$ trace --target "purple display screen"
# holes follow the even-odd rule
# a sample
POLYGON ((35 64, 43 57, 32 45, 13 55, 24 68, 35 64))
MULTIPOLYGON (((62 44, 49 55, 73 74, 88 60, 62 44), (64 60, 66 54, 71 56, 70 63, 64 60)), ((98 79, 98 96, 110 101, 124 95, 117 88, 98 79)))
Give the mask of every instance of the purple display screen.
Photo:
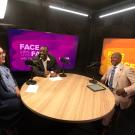
POLYGON ((62 67, 64 66, 65 69, 73 69, 75 66, 77 49, 78 45, 78 36, 74 35, 63 34, 59 34, 46 32, 40 32, 28 30, 14 29, 9 29, 8 32, 9 44, 9 48, 10 64, 11 70, 16 71, 28 71, 30 70, 30 66, 24 64, 27 59, 31 59, 37 55, 38 55, 40 46, 47 46, 49 51, 49 54, 53 55, 56 59, 59 66, 62 67), (63 64, 60 59, 64 57, 66 57, 69 61, 68 65, 67 63, 63 64))

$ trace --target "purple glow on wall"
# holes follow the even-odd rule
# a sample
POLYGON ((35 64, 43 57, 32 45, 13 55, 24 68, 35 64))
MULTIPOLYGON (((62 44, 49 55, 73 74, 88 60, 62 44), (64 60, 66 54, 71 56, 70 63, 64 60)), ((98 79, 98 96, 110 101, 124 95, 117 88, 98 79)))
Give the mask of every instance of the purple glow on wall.
POLYGON ((53 55, 56 59, 59 66, 61 67, 63 66, 60 60, 61 57, 69 57, 69 64, 65 64, 64 67, 66 69, 73 69, 75 66, 77 49, 78 45, 78 36, 74 35, 63 34, 59 34, 46 32, 40 32, 27 30, 15 29, 9 29, 8 31, 10 56, 10 64, 11 70, 16 71, 29 71, 30 69, 30 67, 26 65, 25 64, 25 60, 30 59, 31 59, 36 56, 39 52, 40 45, 41 46, 47 46, 49 49, 49 54, 53 55))

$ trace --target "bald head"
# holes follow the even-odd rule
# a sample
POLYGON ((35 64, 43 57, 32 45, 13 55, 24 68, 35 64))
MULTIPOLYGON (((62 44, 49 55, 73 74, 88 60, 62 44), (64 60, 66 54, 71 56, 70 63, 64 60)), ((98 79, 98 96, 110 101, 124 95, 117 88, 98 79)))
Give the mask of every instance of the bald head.
POLYGON ((40 57, 44 60, 46 60, 48 53, 48 48, 46 47, 40 47, 39 53, 40 57))
POLYGON ((117 52, 113 53, 111 57, 111 61, 112 65, 116 66, 117 65, 121 62, 122 58, 122 57, 121 53, 117 52))
POLYGON ((46 47, 40 47, 40 52, 47 53, 48 52, 48 48, 46 47))

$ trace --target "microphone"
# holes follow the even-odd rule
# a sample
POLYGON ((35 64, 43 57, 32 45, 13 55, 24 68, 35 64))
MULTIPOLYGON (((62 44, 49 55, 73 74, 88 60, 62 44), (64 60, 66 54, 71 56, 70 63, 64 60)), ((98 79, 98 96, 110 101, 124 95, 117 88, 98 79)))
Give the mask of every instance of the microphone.
POLYGON ((100 62, 93 62, 92 64, 85 66, 88 68, 92 68, 96 66, 99 66, 100 64, 100 62))
MULTIPOLYGON (((30 71, 31 75, 31 76, 29 80, 27 81, 26 82, 27 85, 35 85, 36 83, 35 79, 34 81, 33 78, 33 68, 31 72, 30 71)), ((26 60, 25 63, 26 65, 35 66, 37 67, 38 66, 38 62, 37 62, 33 60, 26 60)))
POLYGON ((33 61, 31 60, 26 60, 25 63, 27 65, 33 65, 33 61))
POLYGON ((27 65, 34 66, 38 66, 38 62, 33 60, 26 60, 25 63, 27 65))
POLYGON ((60 61, 62 62, 62 73, 60 73, 60 77, 66 77, 67 75, 65 73, 64 68, 64 64, 69 64, 70 62, 69 63, 70 58, 65 56, 64 57, 60 57, 60 61))
POLYGON ((62 57, 61 56, 60 61, 65 64, 69 64, 69 57, 62 57))
POLYGON ((39 57, 40 60, 44 60, 44 62, 47 58, 47 55, 43 54, 40 54, 39 57))

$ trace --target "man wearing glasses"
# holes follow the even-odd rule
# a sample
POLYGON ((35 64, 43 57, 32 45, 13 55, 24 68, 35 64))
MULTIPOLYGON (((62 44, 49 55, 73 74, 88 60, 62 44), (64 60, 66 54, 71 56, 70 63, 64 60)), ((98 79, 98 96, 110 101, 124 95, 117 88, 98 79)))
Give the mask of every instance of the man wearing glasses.
POLYGON ((10 125, 12 123, 16 123, 16 122, 20 116, 21 108, 21 103, 19 89, 16 82, 13 78, 10 72, 9 68, 8 68, 4 65, 5 61, 5 58, 6 54, 3 49, 4 48, 0 47, 0 126, 2 127, 6 127, 10 125))

